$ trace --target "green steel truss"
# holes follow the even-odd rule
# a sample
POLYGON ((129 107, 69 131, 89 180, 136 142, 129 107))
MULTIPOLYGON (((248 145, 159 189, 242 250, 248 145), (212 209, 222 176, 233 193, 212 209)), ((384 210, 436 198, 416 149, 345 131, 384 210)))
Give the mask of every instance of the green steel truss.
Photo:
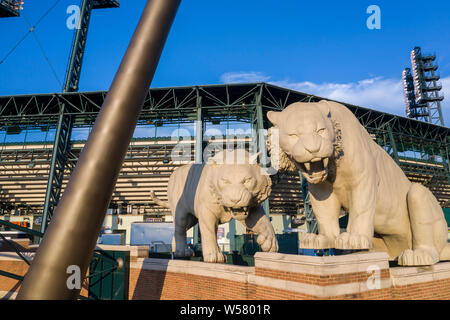
POLYGON ((44 233, 48 224, 59 201, 61 194, 65 168, 67 163, 68 154, 71 146, 70 142, 71 132, 73 124, 72 120, 72 116, 68 116, 62 113, 58 122, 52 153, 51 162, 48 176, 48 180, 45 198, 41 228, 40 230, 44 233))
MULTIPOLYGON (((59 116, 53 148, 52 158, 48 176, 48 180, 42 217, 41 232, 45 232, 47 226, 59 201, 61 193, 64 174, 64 169, 66 165, 67 155, 70 150, 70 141, 73 117, 65 112, 65 105, 63 103, 59 116)), ((84 56, 90 20, 93 7, 93 0, 83 0, 80 11, 79 25, 76 30, 73 41, 72 49, 68 65, 63 92, 77 92, 81 74, 82 64, 84 56)))
MULTIPOLYGON (((249 124, 253 129, 266 128, 270 126, 265 114, 270 110, 281 110, 291 103, 300 101, 309 102, 320 101, 320 97, 264 83, 230 84, 150 89, 145 100, 138 125, 153 125, 157 127, 169 125, 189 125, 202 118, 202 134, 206 123, 217 123, 231 121, 238 121, 249 124)), ((450 176, 448 164, 449 152, 449 128, 344 103, 355 115, 372 136, 399 164, 411 181, 420 182, 430 188, 444 207, 450 207, 450 176)), ((73 128, 88 128, 92 126, 106 96, 106 91, 96 92, 81 92, 10 96, 0 96, 0 132, 17 129, 57 129, 61 114, 73 117, 73 128)), ((148 189, 155 189, 158 196, 164 199, 167 180, 171 173, 179 164, 173 163, 169 156, 174 144, 170 137, 149 137, 134 139, 131 144, 111 202, 111 207, 118 208, 129 205, 142 209, 139 213, 160 213, 165 211, 148 200, 148 189)), ((2 209, 21 208, 37 213, 42 212, 45 193, 42 188, 43 181, 48 179, 53 150, 52 145, 36 142, 31 143, 3 144, 0 151, 0 200, 2 209), (34 163, 33 168, 29 167, 30 162, 34 163)), ((298 204, 302 202, 300 179, 298 174, 284 174, 278 177, 273 177, 276 183, 268 203, 271 213, 297 214, 298 204)), ((85 142, 71 140, 62 181, 63 189, 85 142)), ((249 146, 255 142, 266 157, 263 137, 256 135, 245 143, 249 146)), ((195 161, 195 149, 205 148, 195 137, 189 137, 192 146, 191 160, 195 161)))
MULTIPOLYGON (((206 118, 213 119, 223 119, 227 116, 238 120, 245 119, 250 121, 250 116, 256 106, 256 96, 258 92, 262 92, 261 102, 264 112, 271 110, 281 110, 291 103, 300 101, 307 102, 320 101, 320 97, 291 90, 264 83, 238 84, 164 88, 150 89, 144 103, 140 121, 146 121, 151 120, 167 122, 190 122, 197 109, 197 96, 201 96, 203 109, 207 111, 206 118)), ((91 126, 106 96, 106 90, 97 92, 78 92, 9 96, 0 96, 0 114, 2 126, 10 126, 19 125, 39 128, 46 125, 56 125, 64 105, 66 105, 65 114, 76 116, 79 121, 91 126)), ((354 105, 343 103, 352 111, 366 129, 377 131, 384 128, 389 123, 394 135, 401 134, 414 137, 423 141, 429 141, 434 144, 447 143, 449 128, 440 126, 354 105)), ((264 124, 267 125, 267 119, 264 114, 264 124)))

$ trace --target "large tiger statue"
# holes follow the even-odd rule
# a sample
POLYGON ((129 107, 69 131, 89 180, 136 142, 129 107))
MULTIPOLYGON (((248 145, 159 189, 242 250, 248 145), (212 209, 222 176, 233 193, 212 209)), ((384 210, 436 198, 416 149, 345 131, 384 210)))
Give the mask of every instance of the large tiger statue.
POLYGON ((267 116, 274 126, 270 129, 272 136, 275 131, 279 138, 278 148, 272 142, 271 153, 278 153, 280 170, 297 168, 307 180, 312 207, 318 223, 319 234, 308 234, 300 245, 305 248, 368 249, 375 247, 387 251, 392 259, 397 260, 399 265, 411 266, 432 265, 441 260, 450 260, 450 245, 447 241, 447 226, 441 207, 432 193, 423 185, 410 182, 396 162, 375 142, 349 109, 339 103, 324 100, 314 103, 293 103, 280 112, 269 111, 267 116), (341 206, 349 213, 349 220, 346 232, 340 233, 338 221, 341 206))
POLYGON ((200 230, 202 247, 203 261, 217 263, 224 262, 224 256, 217 244, 217 229, 219 224, 227 223, 233 218, 239 221, 249 229, 258 234, 257 241, 263 251, 278 252, 278 245, 272 224, 260 204, 269 196, 271 189, 271 180, 269 176, 264 174, 260 166, 257 162, 258 154, 252 156, 244 149, 220 151, 205 164, 189 164, 177 168, 170 177, 168 185, 168 202, 162 201, 155 196, 154 192, 150 193, 151 198, 159 205, 169 208, 174 216, 174 223, 175 257, 185 257, 193 255, 193 251, 187 247, 186 231, 198 223, 200 230))

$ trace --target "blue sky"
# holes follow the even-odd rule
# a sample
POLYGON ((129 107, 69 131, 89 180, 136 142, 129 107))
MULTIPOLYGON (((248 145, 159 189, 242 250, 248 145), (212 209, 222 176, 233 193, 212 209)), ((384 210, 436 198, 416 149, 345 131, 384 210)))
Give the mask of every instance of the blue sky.
MULTIPOLYGON (((403 68, 410 65, 409 54, 415 45, 421 46, 423 51, 437 53, 446 100, 443 105, 446 124, 450 123, 450 1, 442 0, 419 1, 415 0, 378 1, 374 0, 320 1, 282 0, 251 0, 239 1, 183 0, 154 78, 152 87, 211 84, 229 82, 266 81, 298 90, 397 114, 404 115, 404 106, 400 79, 403 68), (369 30, 366 25, 368 5, 377 4, 381 10, 381 30, 369 30)), ((73 34, 66 26, 68 5, 80 4, 80 0, 61 0, 48 16, 36 29, 36 34, 57 75, 58 81, 43 56, 35 38, 31 34, 0 67, 0 95, 57 92, 61 91, 73 34)), ((97 10, 93 12, 80 85, 80 91, 107 90, 119 65, 146 1, 142 0, 122 0, 120 9, 97 10)), ((56 0, 26 1, 22 18, 0 19, 0 61, 28 29, 26 18, 33 24, 56 0)))

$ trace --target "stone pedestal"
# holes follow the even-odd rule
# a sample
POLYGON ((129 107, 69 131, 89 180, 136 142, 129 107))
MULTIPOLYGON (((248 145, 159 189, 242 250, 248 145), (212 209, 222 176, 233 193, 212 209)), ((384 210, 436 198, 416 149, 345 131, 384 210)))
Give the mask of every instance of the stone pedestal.
POLYGON ((265 288, 272 290, 277 289, 291 298, 330 299, 331 298, 389 298, 389 292, 392 285, 389 269, 389 256, 383 252, 366 252, 345 255, 320 257, 314 256, 290 255, 275 253, 255 253, 255 274, 248 280, 255 285, 262 296, 267 296, 264 292, 265 288))
POLYGON ((320 257, 308 256, 288 255, 276 253, 256 253, 255 258, 255 274, 249 277, 249 282, 253 284, 256 288, 255 296, 263 298, 312 299, 432 299, 450 299, 450 262, 441 262, 433 266, 421 267, 389 267, 389 256, 383 252, 363 252, 345 255, 320 257))
POLYGON ((131 264, 130 299, 200 299, 204 300, 217 299, 243 300, 282 299, 296 300, 303 299, 450 299, 450 262, 442 262, 430 267, 389 267, 389 256, 383 252, 363 252, 345 255, 320 257, 260 252, 255 254, 255 267, 247 267, 205 263, 196 261, 153 259, 139 259, 131 264))

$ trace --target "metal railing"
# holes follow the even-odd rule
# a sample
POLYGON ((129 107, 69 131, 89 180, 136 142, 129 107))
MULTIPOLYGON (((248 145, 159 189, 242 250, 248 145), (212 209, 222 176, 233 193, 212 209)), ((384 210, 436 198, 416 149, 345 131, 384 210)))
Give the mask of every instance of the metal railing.
MULTIPOLYGON (((97 247, 94 252, 93 259, 101 259, 105 260, 113 266, 109 269, 107 269, 97 272, 91 273, 82 280, 90 279, 94 276, 113 271, 121 268, 121 262, 114 259, 109 256, 107 252, 97 247)), ((0 219, 0 226, 3 226, 23 232, 29 235, 37 237, 42 238, 44 234, 38 231, 28 228, 23 227, 7 221, 0 219)), ((26 264, 30 266, 32 259, 28 258, 22 254, 19 249, 14 242, 8 239, 0 232, 0 239, 22 259, 26 264)), ((23 281, 24 277, 20 275, 14 274, 0 269, 0 276, 11 278, 19 281, 23 281)), ((80 295, 79 299, 86 300, 92 300, 80 295)))

